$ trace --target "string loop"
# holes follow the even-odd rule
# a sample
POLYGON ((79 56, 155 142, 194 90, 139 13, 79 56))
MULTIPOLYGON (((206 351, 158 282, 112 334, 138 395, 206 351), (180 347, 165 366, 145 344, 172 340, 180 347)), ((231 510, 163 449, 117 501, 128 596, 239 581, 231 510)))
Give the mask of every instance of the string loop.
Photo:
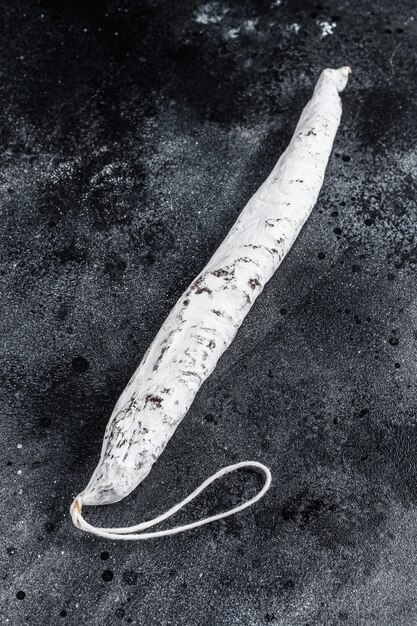
POLYGON ((270 469, 261 463, 254 461, 244 461, 223 468, 208 478, 187 497, 164 513, 152 519, 130 527, 114 528, 95 527, 89 524, 82 516, 82 496, 77 496, 72 504, 70 509, 73 522, 78 529, 105 538, 116 540, 142 540, 173 535, 197 528, 235 514, 251 506, 263 497, 270 487, 272 479, 270 469), (231 509, 203 519, 170 529, 148 532, 141 532, 159 524, 173 515, 194 499, 212 483, 223 476, 242 468, 254 468, 262 471, 265 476, 265 481, 263 487, 254 497, 231 509))

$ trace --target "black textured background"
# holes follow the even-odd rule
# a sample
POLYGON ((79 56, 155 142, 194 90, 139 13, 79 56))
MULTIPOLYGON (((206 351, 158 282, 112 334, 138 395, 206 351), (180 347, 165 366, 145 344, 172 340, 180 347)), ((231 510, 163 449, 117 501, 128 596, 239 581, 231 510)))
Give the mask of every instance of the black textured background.
MULTIPOLYGON (((102 2, 95 0, 26 2, 0 1, 1 165, 0 169, 1 399, 1 623, 12 625, 109 624, 212 626, 279 624, 284 626, 353 625, 417 625, 416 346, 417 338, 416 273, 417 8, 414 1, 331 1, 320 5, 302 0, 218 2, 143 0, 102 2), (105 424, 117 398, 176 299, 213 253, 247 200, 270 171, 283 149, 323 67, 350 64, 354 72, 343 98, 344 114, 319 202, 295 246, 265 290, 147 480, 119 505, 89 510, 89 520, 106 525, 131 524, 164 511, 219 467, 238 460, 259 459, 272 467, 274 481, 270 492, 258 505, 233 518, 181 536, 144 543, 114 543, 85 535, 73 527, 67 511, 72 497, 85 486, 98 459, 105 424), (321 38, 324 20, 335 25, 333 34, 321 38)), ((212 513, 250 496, 260 484, 259 477, 244 472, 224 480, 177 518, 181 522, 212 513)))

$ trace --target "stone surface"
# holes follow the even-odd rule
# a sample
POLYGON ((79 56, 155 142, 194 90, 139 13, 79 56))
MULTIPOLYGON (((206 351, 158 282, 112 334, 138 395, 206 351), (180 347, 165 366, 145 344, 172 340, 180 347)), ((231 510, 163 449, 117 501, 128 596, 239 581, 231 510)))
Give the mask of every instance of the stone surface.
MULTIPOLYGON (((417 323, 416 139, 417 13, 414 2, 391 3, 274 1, 218 2, 58 2, 7 2, 1 2, 1 108, 0 228, 2 505, 1 528, 1 623, 14 625, 76 624, 249 625, 416 625, 417 619, 416 359, 417 323), (73 527, 68 512, 71 498, 87 483, 99 455, 105 425, 118 396, 178 296, 208 260, 249 197, 267 175, 287 143, 322 68, 350 64, 354 72, 343 98, 344 114, 318 205, 288 257, 255 305, 236 338, 146 481, 127 499, 116 505, 89 510, 89 518, 102 525, 126 525, 160 513, 223 465, 250 458, 265 462, 273 470, 274 484, 262 502, 238 516, 182 536, 143 543, 113 543, 82 534, 73 527)), ((243 471, 211 489, 177 519, 183 521, 216 512, 255 492, 257 477, 243 471)))

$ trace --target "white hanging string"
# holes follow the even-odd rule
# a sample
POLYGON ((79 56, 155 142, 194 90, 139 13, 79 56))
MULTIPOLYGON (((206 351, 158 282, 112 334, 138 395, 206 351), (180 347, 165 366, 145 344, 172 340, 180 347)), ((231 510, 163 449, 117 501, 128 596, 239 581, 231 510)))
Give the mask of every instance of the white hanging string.
POLYGON ((272 479, 270 469, 261 463, 253 461, 244 461, 223 468, 207 479, 188 496, 164 513, 151 520, 133 526, 122 528, 105 528, 92 526, 82 517, 82 499, 80 495, 76 497, 71 507, 71 514, 73 522, 78 528, 86 532, 102 537, 115 540, 142 540, 168 536, 184 532, 233 515, 251 506, 263 497, 270 487, 272 479), (253 497, 247 501, 227 511, 187 524, 169 529, 149 532, 141 532, 162 522, 176 513, 195 498, 213 482, 225 475, 242 468, 254 468, 262 471, 265 476, 265 481, 261 490, 253 497))

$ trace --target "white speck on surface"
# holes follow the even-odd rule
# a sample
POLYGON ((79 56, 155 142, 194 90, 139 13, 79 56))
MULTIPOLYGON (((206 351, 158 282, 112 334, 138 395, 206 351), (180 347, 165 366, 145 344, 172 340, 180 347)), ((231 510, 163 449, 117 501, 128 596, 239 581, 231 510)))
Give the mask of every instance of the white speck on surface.
POLYGON ((228 11, 227 7, 223 7, 217 2, 213 2, 202 5, 195 14, 195 22, 206 25, 211 24, 215 24, 221 22, 224 16, 228 11))
POLYGON ((58 184, 62 179, 71 177, 75 170, 75 165, 78 161, 76 158, 72 161, 67 161, 59 164, 53 171, 49 173, 49 178, 52 183, 58 184))
POLYGON ((273 0, 273 3, 272 1, 271 6, 278 7, 282 5, 282 0, 273 0))
POLYGON ((255 31, 255 28, 258 21, 258 19, 251 19, 245 21, 244 26, 247 31, 251 32, 255 31))
POLYGON ((22 475, 22 470, 18 470, 17 473, 18 475, 22 475))
POLYGON ((234 39, 239 36, 240 28, 232 28, 227 31, 226 36, 227 39, 234 39))
POLYGON ((317 23, 321 30, 321 38, 323 38, 329 35, 332 35, 336 27, 336 23, 334 22, 320 21, 317 23))
POLYGON ((18 443, 20 444, 17 444, 17 448, 20 449, 22 449, 23 445, 22 447, 22 444, 18 443))
POLYGON ((288 29, 290 32, 294 32, 296 35, 299 32, 301 27, 300 24, 296 23, 294 23, 290 25, 288 29))

